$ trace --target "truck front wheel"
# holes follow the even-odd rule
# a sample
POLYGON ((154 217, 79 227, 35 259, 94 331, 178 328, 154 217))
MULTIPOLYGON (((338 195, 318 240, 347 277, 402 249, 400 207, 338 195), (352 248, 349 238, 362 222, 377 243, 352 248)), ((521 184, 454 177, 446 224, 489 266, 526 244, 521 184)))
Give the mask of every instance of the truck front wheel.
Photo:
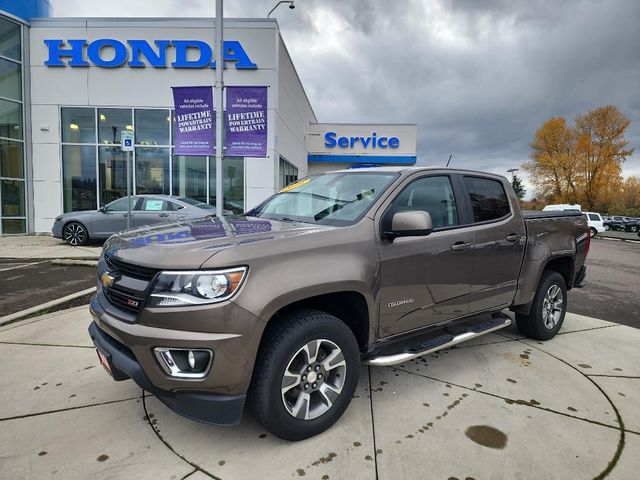
POLYGON ((548 340, 554 337, 560 329, 565 317, 567 305, 567 294, 566 285, 563 277, 559 273, 552 271, 545 271, 542 276, 531 307, 529 314, 516 314, 516 321, 519 331, 524 335, 531 338, 539 340, 548 340))
POLYGON ((322 311, 306 309, 292 312, 286 315, 276 327, 266 333, 256 362, 249 399, 249 406, 255 418, 263 424, 268 431, 286 440, 300 440, 319 434, 334 424, 348 407, 358 382, 360 356, 357 342, 350 328, 337 318, 322 311))

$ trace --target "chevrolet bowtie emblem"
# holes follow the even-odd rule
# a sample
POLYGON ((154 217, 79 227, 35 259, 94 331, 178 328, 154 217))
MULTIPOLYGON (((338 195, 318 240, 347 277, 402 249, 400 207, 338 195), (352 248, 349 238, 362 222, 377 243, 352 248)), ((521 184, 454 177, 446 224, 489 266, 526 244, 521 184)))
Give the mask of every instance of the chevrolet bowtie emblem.
POLYGON ((106 287, 111 287, 117 278, 109 272, 104 272, 101 276, 101 281, 103 286, 106 287))

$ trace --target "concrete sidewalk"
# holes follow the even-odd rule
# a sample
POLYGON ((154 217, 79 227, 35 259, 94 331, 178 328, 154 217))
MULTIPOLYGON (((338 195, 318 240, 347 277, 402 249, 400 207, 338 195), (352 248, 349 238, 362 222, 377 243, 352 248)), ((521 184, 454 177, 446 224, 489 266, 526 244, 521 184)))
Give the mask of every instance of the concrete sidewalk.
POLYGON ((174 414, 152 396, 143 393, 132 381, 113 382, 101 368, 86 331, 90 319, 85 306, 0 329, 0 470, 3 478, 20 479, 42 478, 231 479, 263 478, 366 479, 543 479, 592 478, 602 475, 617 479, 637 478, 640 462, 640 330, 569 313, 560 335, 546 344, 521 338, 513 327, 394 368, 362 368, 358 389, 345 415, 333 428, 315 438, 291 444, 269 435, 247 414, 239 427, 222 428, 199 424, 174 414))
POLYGON ((0 238, 0 257, 4 258, 25 259, 60 259, 67 258, 90 259, 98 259, 102 249, 101 245, 91 244, 85 246, 73 247, 67 244, 63 241, 49 236, 5 236, 0 238))

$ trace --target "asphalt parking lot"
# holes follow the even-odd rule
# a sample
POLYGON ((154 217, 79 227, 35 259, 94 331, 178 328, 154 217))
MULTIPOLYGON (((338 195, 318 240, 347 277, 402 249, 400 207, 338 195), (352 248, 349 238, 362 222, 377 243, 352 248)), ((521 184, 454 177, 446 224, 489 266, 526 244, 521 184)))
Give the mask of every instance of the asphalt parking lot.
POLYGON ((71 265, 53 265, 51 260, 33 260, 0 258, 0 284, 4 287, 2 296, 0 296, 0 317, 7 315, 69 295, 95 286, 95 267, 71 265))
POLYGON ((635 327, 640 329, 640 243, 623 242, 612 240, 596 238, 592 240, 590 252, 587 261, 587 285, 581 289, 573 289, 569 294, 568 311, 603 319, 635 327))

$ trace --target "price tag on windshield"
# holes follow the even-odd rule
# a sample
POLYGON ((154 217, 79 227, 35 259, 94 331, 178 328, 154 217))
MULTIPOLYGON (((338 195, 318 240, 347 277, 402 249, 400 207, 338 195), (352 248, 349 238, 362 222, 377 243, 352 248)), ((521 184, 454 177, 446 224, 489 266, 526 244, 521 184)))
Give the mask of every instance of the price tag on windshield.
POLYGON ((310 181, 312 179, 308 178, 306 178, 296 182, 295 182, 281 189, 278 193, 283 193, 294 190, 304 185, 310 181))

